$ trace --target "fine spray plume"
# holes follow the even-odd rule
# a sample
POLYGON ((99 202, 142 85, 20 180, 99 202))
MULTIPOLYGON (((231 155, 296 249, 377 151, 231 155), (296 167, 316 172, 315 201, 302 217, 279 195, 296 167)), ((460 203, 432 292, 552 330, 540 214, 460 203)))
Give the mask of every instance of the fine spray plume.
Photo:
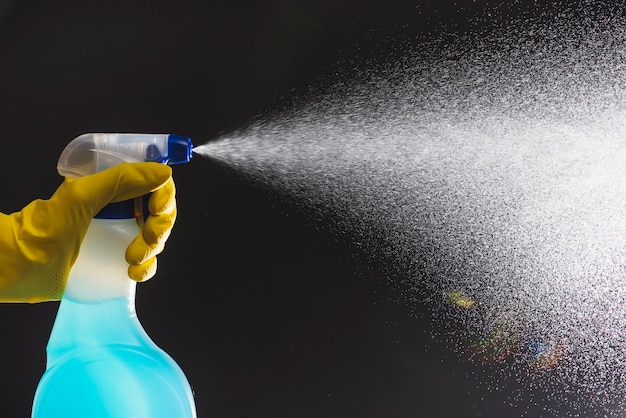
POLYGON ((385 258, 386 274, 379 282, 399 295, 397 301, 416 313, 424 304, 432 311, 438 340, 451 342, 461 358, 475 363, 479 384, 504 392, 508 381, 521 383, 511 393, 511 403, 540 405, 548 416, 623 416, 626 391, 626 144, 626 22, 624 6, 601 2, 583 2, 568 9, 560 3, 551 6, 534 6, 518 12, 519 20, 502 16, 506 11, 490 11, 476 18, 477 23, 488 21, 491 27, 465 33, 452 33, 433 40, 406 42, 380 65, 365 66, 361 75, 321 88, 306 101, 194 149, 195 153, 221 161, 248 178, 273 187, 316 218, 330 223, 328 229, 385 258))
MULTIPOLYGON (((132 200, 109 204, 92 220, 81 245, 77 259, 72 267, 47 346, 47 365, 36 391, 32 413, 33 418, 63 417, 67 418, 152 417, 172 418, 196 418, 196 412, 192 391, 185 375, 176 362, 153 342, 140 324, 135 311, 135 282, 128 277, 128 265, 125 259, 125 251, 128 245, 140 232, 138 225, 144 218, 135 219, 135 213, 142 213, 142 197, 132 200)), ((142 134, 96 133, 81 135, 69 143, 60 156, 57 167, 59 174, 68 178, 75 178, 96 173, 122 163, 145 161, 172 164, 188 162, 191 157, 192 144, 188 138, 165 134, 142 134)))

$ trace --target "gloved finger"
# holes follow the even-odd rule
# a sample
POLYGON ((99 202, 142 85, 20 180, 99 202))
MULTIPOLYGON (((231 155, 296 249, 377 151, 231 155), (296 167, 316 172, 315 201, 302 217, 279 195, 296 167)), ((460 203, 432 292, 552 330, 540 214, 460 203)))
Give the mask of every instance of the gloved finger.
POLYGON ((156 273, 157 269, 157 261, 156 257, 152 257, 142 264, 136 265, 130 265, 128 269, 128 274, 131 279, 138 282, 143 282, 148 280, 153 277, 156 273))
POLYGON ((175 211, 176 203, 175 194, 176 196, 176 188, 173 179, 170 177, 166 183, 161 187, 154 191, 150 197, 148 204, 149 214, 152 215, 160 215, 169 213, 175 211))
POLYGON ((144 224, 142 231, 129 245, 126 251, 126 259, 129 264, 134 265, 138 265, 143 263, 147 260, 161 253, 170 234, 176 219, 177 210, 176 207, 174 182, 171 178, 164 186, 154 192, 151 196, 148 204, 150 213, 144 224))
POLYGON ((164 186, 152 193, 148 205, 150 213, 146 221, 142 232, 145 242, 149 245, 156 245, 160 242, 167 240, 175 222, 177 213, 174 182, 171 178, 164 186))
POLYGON ((126 259, 129 264, 134 265, 142 264, 148 259, 161 253, 165 247, 165 243, 169 237, 175 220, 175 216, 170 216, 160 215, 154 216, 150 215, 147 219, 144 225, 143 231, 128 245, 126 252, 126 259))
POLYGON ((156 190, 168 182, 172 174, 171 169, 168 165, 151 162, 138 162, 136 163, 126 163, 115 166, 101 172, 67 181, 63 191, 71 196, 68 197, 76 202, 76 207, 86 207, 90 209, 91 217, 95 216, 108 203, 121 201, 144 195, 156 190))

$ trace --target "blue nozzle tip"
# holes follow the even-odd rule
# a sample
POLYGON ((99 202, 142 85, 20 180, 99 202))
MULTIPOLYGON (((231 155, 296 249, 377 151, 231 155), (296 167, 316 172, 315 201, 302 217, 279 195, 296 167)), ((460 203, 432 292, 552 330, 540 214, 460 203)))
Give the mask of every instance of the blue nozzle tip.
POLYGON ((168 138, 168 164, 177 164, 189 162, 192 157, 192 152, 193 146, 190 138, 185 137, 173 134, 170 134, 168 138))

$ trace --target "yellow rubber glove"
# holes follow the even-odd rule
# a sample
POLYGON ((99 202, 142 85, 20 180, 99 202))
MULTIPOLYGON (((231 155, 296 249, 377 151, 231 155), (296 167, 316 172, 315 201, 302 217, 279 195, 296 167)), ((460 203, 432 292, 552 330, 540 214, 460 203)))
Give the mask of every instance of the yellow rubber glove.
POLYGON ((109 203, 131 199, 152 192, 148 205, 150 213, 139 235, 127 248, 126 257, 129 264, 129 277, 137 281, 144 281, 156 274, 156 256, 162 251, 173 226, 176 216, 175 189, 170 166, 156 163, 125 163, 95 174, 75 179, 66 179, 49 200, 35 200, 19 212, 8 215, 0 213, 0 302, 27 302, 32 303, 61 299, 70 270, 77 257, 80 246, 92 218, 109 203))

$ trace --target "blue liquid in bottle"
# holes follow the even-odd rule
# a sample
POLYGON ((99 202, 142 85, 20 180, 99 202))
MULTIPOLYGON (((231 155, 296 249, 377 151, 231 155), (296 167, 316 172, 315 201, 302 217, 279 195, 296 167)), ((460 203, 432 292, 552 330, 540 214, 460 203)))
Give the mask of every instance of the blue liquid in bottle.
POLYGON ((140 324, 134 309, 135 285, 127 276, 124 254, 125 248, 138 232, 135 220, 106 220, 94 219, 82 244, 79 256, 72 270, 64 296, 61 302, 47 347, 47 367, 36 391, 32 416, 36 418, 196 418, 196 412, 192 392, 184 373, 169 355, 154 344, 140 324))

